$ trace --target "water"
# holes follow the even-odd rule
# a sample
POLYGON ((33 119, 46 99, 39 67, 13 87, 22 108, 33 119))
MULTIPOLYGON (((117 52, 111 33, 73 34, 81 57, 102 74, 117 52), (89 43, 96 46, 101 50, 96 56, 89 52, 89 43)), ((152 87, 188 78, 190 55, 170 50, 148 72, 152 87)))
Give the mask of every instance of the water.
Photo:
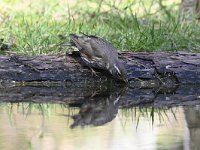
POLYGON ((27 82, 27 83, 5 86, 4 84, 0 89, 0 119, 1 123, 0 128, 0 150, 78 150, 127 150, 131 149, 142 150, 187 150, 200 149, 199 143, 200 131, 200 98, 199 85, 192 85, 158 86, 134 86, 126 87, 116 85, 102 84, 80 84, 68 86, 64 84, 56 85, 48 85, 47 83, 40 85, 27 82))
MULTIPOLYGON (((106 107, 95 109, 90 106, 75 107, 58 104, 45 104, 23 103, 1 103, 0 108, 0 118, 1 122, 0 129, 0 149, 5 150, 67 150, 89 150, 87 149, 102 150, 142 149, 153 150, 169 150, 173 149, 178 150, 200 149, 199 143, 200 129, 200 106, 184 106, 165 108, 144 107, 144 108, 135 107, 127 109, 118 108, 114 115, 102 113, 106 107)), ((108 109, 113 109, 112 107, 108 109)))

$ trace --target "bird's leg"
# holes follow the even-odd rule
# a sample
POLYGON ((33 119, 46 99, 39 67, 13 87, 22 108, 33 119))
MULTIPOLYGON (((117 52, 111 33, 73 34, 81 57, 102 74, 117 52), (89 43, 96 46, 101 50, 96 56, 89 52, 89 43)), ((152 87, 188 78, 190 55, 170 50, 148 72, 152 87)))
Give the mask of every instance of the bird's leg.
POLYGON ((98 90, 96 90, 92 93, 91 98, 97 95, 98 94, 100 94, 100 91, 98 90))
POLYGON ((97 73, 94 69, 90 67, 91 73, 92 71, 92 76, 97 76, 98 77, 97 73))

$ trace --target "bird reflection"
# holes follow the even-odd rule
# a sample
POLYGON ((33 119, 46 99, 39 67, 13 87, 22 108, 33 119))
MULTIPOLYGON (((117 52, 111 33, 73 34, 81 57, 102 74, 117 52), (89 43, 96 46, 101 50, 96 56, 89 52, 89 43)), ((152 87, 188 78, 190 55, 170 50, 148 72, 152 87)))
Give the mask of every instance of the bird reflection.
POLYGON ((123 93, 124 90, 122 90, 122 91, 109 94, 110 95, 105 95, 99 94, 101 95, 96 95, 90 98, 84 103, 80 106, 80 110, 78 114, 71 116, 72 120, 73 118, 73 124, 69 127, 74 128, 78 126, 84 127, 85 126, 100 126, 105 124, 113 120, 116 116, 118 112, 118 102, 123 93))

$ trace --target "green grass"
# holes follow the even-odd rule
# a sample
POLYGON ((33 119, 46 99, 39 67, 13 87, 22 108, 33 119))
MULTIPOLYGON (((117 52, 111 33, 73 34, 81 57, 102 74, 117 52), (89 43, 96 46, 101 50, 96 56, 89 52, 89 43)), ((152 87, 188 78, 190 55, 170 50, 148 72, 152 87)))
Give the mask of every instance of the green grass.
POLYGON ((174 1, 174 3, 169 3, 167 0, 163 1, 162 5, 159 5, 158 0, 125 0, 120 3, 114 0, 93 0, 59 1, 59 3, 51 0, 44 0, 46 1, 36 0, 31 3, 21 0, 4 0, 0 2, 0 14, 1 18, 0 31, 0 38, 4 39, 4 43, 12 43, 11 52, 24 55, 38 55, 63 53, 69 49, 66 45, 69 41, 68 35, 71 33, 80 33, 82 32, 99 36, 104 38, 111 42, 117 49, 125 51, 176 51, 180 50, 181 51, 200 52, 200 26, 198 23, 194 22, 187 24, 180 22, 178 18, 178 5, 180 1, 174 1), (59 38, 59 34, 67 38, 63 40, 59 38))

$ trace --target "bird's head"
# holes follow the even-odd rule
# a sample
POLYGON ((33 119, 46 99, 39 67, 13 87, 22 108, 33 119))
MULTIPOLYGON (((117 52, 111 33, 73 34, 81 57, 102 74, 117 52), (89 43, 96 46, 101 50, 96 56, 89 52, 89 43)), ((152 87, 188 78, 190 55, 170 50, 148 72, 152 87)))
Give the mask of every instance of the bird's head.
POLYGON ((117 60, 119 61, 115 61, 114 64, 113 62, 109 68, 111 74, 116 78, 122 81, 127 83, 128 81, 127 73, 126 69, 124 65, 121 61, 117 60))

